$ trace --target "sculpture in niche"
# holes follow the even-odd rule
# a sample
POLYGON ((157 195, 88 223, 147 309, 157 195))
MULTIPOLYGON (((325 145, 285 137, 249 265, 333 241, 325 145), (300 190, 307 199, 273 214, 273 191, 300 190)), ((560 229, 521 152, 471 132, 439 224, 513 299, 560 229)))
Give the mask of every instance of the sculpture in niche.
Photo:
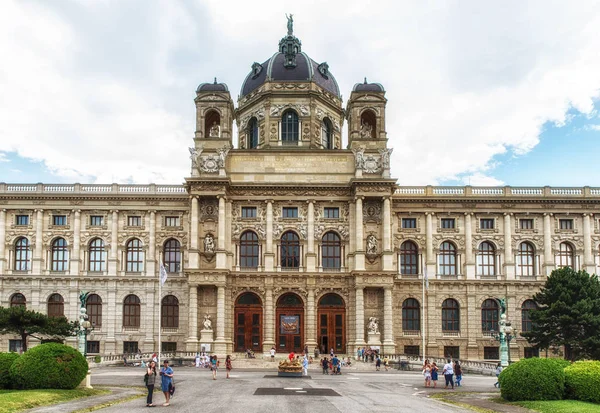
POLYGON ((366 121, 362 121, 360 131, 360 137, 363 138, 371 138, 372 136, 372 126, 366 121))
POLYGON ((377 317, 371 316, 373 317, 369 317, 369 320, 367 328, 369 334, 379 334, 379 321, 377 317))
POLYGON ((190 148, 192 147, 188 148, 190 153, 190 158, 192 162, 192 167, 197 168, 199 167, 200 156, 202 152, 202 148, 190 148))
POLYGON ((371 234, 367 238, 367 248, 366 250, 367 254, 377 254, 378 246, 378 242, 375 236, 371 234))
POLYGON ((218 138, 220 135, 220 127, 215 120, 209 131, 209 137, 212 138, 218 138))
POLYGON ((212 330, 212 323, 210 314, 205 314, 203 324, 204 330, 212 330))
POLYGON ((204 248, 205 252, 210 253, 214 253, 215 248, 214 239, 213 235, 209 233, 205 236, 204 243, 204 248))
POLYGON ((355 157, 355 165, 356 169, 362 169, 364 165, 364 154, 365 148, 366 147, 362 146, 356 149, 352 149, 353 152, 355 157))
POLYGON ((390 168, 390 156, 393 152, 393 148, 386 148, 384 149, 380 149, 379 152, 381 156, 381 160, 382 166, 385 170, 390 168))

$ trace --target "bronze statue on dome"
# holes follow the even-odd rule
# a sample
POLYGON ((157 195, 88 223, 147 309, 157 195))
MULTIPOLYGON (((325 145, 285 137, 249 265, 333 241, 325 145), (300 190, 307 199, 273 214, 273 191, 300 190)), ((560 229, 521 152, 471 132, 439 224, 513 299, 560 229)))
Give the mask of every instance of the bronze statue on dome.
POLYGON ((289 17, 286 13, 287 23, 288 36, 292 36, 293 34, 293 14, 290 14, 289 17))

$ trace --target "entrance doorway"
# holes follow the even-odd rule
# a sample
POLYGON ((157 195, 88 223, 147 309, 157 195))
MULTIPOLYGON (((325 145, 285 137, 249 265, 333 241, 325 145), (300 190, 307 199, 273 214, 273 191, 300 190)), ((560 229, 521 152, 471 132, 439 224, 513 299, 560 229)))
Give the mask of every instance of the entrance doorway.
POLYGON ((319 346, 322 353, 329 354, 332 347, 336 354, 346 354, 345 339, 345 318, 346 316, 344 300, 338 294, 329 293, 320 298, 318 305, 318 334, 319 346))
POLYGON ((254 293, 247 292, 242 294, 237 298, 235 306, 235 342, 234 344, 236 352, 244 352, 249 349, 253 351, 261 351, 262 347, 262 304, 260 298, 254 293))
POLYGON ((279 352, 295 352, 299 353, 303 351, 304 335, 304 324, 303 320, 304 312, 304 306, 302 301, 299 296, 293 293, 286 293, 279 298, 277 302, 276 317, 276 350, 279 352))

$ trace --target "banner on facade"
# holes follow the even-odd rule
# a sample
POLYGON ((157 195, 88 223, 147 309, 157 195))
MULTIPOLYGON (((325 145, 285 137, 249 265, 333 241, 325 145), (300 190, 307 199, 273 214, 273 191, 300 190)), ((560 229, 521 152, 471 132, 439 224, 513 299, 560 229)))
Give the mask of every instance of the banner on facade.
POLYGON ((300 320, 299 316, 286 316, 282 315, 280 318, 280 334, 299 334, 300 330, 300 320))

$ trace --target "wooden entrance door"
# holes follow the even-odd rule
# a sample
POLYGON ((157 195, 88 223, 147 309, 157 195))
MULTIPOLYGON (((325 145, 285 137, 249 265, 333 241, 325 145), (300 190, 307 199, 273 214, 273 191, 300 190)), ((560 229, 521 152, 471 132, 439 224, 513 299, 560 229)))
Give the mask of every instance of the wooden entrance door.
POLYGON ((234 344, 236 352, 244 352, 248 349, 255 351, 262 351, 262 308, 260 298, 254 294, 249 292, 240 295, 236 301, 235 310, 235 340, 234 344))
POLYGON ((303 319, 304 313, 304 308, 302 300, 295 294, 291 293, 287 293, 280 297, 277 302, 276 319, 276 348, 277 352, 286 352, 288 353, 293 351, 299 353, 303 351, 304 335, 304 323, 303 319))
POLYGON ((319 300, 318 311, 318 339, 321 352, 328 354, 333 347, 335 354, 345 354, 346 350, 345 343, 346 339, 345 322, 345 307, 343 299, 338 294, 327 294, 319 300))

